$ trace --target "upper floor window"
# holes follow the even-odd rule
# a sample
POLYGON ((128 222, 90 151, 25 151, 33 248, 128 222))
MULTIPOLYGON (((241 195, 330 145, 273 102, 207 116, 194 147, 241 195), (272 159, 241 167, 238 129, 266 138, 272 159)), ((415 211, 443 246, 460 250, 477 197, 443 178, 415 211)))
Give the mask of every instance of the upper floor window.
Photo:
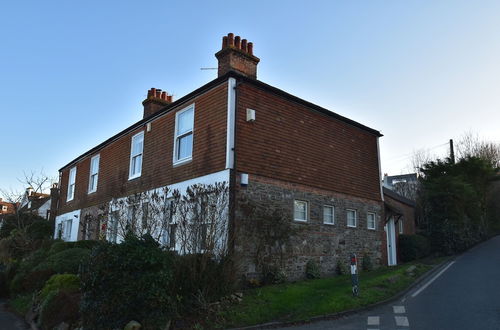
POLYGON ((130 159, 129 176, 129 180, 134 178, 141 177, 142 165, 143 152, 144 136, 144 132, 140 132, 132 137, 131 148, 130 159))
POLYGON ((182 163, 188 161, 192 159, 193 141, 194 112, 194 111, 194 104, 176 113, 175 124, 174 148, 174 152, 173 163, 176 164, 182 163))
POLYGON ((349 210, 348 208, 347 213, 347 226, 350 227, 356 227, 357 225, 357 215, 355 210, 349 210))
POLYGON ((97 155, 91 158, 90 167, 89 182, 88 193, 96 192, 97 188, 98 179, 99 165, 100 157, 101 156, 97 155))
POLYGON ((307 221, 308 217, 308 203, 307 201, 295 200, 294 203, 294 220, 297 221, 307 221))
POLYGON ((323 208, 323 222, 326 224, 334 224, 334 207, 332 206, 325 205, 323 208))
POLYGON ((75 191, 76 177, 76 167, 74 167, 70 169, 68 183, 67 197, 67 201, 69 201, 73 200, 75 191))
POLYGON ((370 229, 376 229, 376 217, 375 213, 373 213, 369 212, 368 214, 367 212, 367 228, 370 229))

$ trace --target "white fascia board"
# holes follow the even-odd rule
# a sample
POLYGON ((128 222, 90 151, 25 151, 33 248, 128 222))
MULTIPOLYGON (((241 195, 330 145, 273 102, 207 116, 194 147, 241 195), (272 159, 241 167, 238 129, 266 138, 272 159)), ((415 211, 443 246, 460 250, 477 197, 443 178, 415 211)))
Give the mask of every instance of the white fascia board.
POLYGON ((235 78, 228 78, 228 86, 227 117, 227 130, 226 161, 226 169, 234 169, 234 158, 235 136, 235 128, 236 106, 236 82, 235 78))

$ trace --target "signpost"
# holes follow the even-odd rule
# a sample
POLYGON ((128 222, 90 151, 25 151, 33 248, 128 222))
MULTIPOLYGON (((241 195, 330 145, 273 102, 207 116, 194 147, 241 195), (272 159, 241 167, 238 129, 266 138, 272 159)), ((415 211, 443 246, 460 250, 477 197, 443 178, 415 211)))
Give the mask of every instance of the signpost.
POLYGON ((358 282, 357 265, 357 259, 356 254, 352 254, 351 257, 351 274, 352 288, 353 296, 357 297, 359 294, 358 282))

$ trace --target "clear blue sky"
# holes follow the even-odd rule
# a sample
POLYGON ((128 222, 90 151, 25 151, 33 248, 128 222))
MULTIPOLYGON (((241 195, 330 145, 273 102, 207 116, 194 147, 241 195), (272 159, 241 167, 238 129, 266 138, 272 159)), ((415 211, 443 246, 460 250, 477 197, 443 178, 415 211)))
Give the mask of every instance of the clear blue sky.
POLYGON ((216 71, 201 71, 200 67, 217 67, 214 53, 220 49, 221 37, 230 31, 254 43, 254 52, 261 60, 258 69, 258 79, 381 131, 385 135, 381 140, 382 171, 397 175, 405 170, 413 150, 441 145, 451 138, 458 139, 464 131, 473 130, 486 138, 500 143, 500 1, 250 1, 20 1, 0 3, 0 105, 1 123, 0 188, 22 189, 17 180, 25 171, 42 170, 55 177, 60 167, 142 117, 142 101, 150 87, 163 88, 178 98, 216 77, 216 71))

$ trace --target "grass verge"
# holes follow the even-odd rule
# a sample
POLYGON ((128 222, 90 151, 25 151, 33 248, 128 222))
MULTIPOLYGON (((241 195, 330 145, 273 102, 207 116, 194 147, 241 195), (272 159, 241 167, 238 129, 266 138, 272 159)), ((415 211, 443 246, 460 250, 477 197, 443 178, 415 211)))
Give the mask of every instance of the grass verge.
POLYGON ((269 286, 245 291, 245 295, 241 304, 233 306, 221 314, 225 322, 224 327, 241 327, 265 323, 273 321, 289 322, 300 321, 306 321, 313 317, 337 313, 343 311, 364 307, 390 298, 408 287, 421 275, 444 260, 443 258, 429 258, 423 260, 394 267, 384 267, 368 272, 362 272, 359 276, 359 297, 353 297, 350 275, 335 276, 335 277, 269 286), (410 272, 410 267, 414 269, 410 272))

